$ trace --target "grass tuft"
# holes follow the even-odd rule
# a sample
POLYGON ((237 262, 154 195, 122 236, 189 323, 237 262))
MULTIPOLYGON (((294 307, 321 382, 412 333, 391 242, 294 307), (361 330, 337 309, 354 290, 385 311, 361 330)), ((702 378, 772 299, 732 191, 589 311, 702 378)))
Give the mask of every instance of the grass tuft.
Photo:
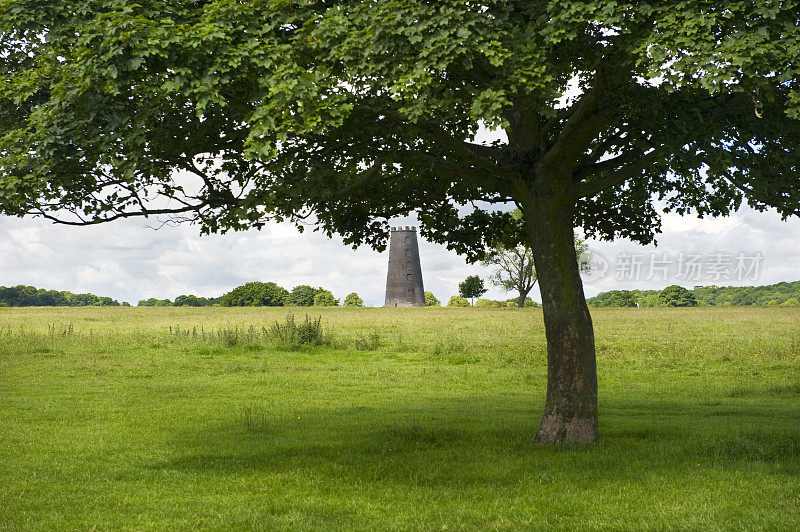
POLYGON ((307 314, 303 322, 296 322, 293 314, 288 314, 283 324, 277 321, 271 325, 268 336, 277 342, 279 345, 291 350, 296 350, 303 346, 315 346, 330 345, 332 340, 332 334, 324 331, 321 323, 323 318, 312 319, 307 314))

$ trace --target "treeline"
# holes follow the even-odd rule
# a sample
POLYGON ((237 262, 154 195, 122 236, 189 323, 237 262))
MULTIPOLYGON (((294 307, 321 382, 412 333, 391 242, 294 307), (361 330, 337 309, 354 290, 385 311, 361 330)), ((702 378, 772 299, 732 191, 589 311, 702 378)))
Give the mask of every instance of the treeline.
POLYGON ((173 301, 169 299, 162 299, 152 298, 145 300, 140 300, 137 305, 141 307, 162 307, 183 306, 200 307, 211 306, 220 304, 220 298, 210 298, 200 297, 193 295, 180 295, 173 301))
POLYGON ((131 306, 126 302, 120 303, 112 298, 99 296, 89 293, 77 294, 67 291, 62 291, 39 289, 32 286, 19 285, 11 287, 0 286, 0 306, 13 307, 54 306, 82 307, 93 306, 131 306))
POLYGON ((691 290, 675 285, 670 286, 660 291, 654 290, 618 290, 602 293, 587 300, 588 305, 596 307, 630 307, 683 306, 800 306, 800 281, 794 282, 783 282, 772 285, 740 287, 698 286, 691 290))
MULTIPOLYGON (((504 300, 493 300, 485 298, 479 298, 472 305, 469 299, 458 295, 456 295, 451 297, 447 304, 448 307, 468 307, 472 306, 478 308, 502 308, 506 307, 513 308, 518 308, 518 302, 516 298, 504 300)), ((524 301, 524 307, 539 307, 538 303, 534 301, 530 297, 526 297, 524 301)), ((433 306, 439 306, 438 303, 433 306)))
MULTIPOLYGON (((174 300, 153 298, 139 301, 138 306, 146 307, 151 306, 155 307, 186 306, 198 307, 218 305, 228 307, 244 307, 267 306, 271 307, 288 306, 306 307, 317 306, 339 306, 340 302, 330 291, 320 287, 316 288, 306 285, 299 285, 289 291, 273 282, 251 282, 235 288, 218 298, 207 298, 190 295, 179 296, 174 300)), ((351 307, 361 307, 364 303, 358 294, 352 293, 346 296, 342 304, 351 307)))

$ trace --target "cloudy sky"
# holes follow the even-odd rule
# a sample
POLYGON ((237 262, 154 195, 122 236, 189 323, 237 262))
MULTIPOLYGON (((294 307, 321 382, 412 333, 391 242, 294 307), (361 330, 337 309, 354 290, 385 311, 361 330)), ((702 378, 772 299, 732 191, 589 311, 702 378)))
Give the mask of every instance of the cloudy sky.
MULTIPOLYGON (((148 228, 144 220, 127 220, 100 226, 81 228, 54 225, 43 220, 0 217, 0 285, 28 284, 44 288, 105 295, 135 304, 138 300, 153 297, 172 299, 184 293, 215 297, 240 284, 253 280, 273 281, 289 289, 301 283, 330 288, 338 298, 356 290, 368 305, 382 305, 388 255, 363 247, 355 251, 335 239, 307 231, 301 234, 288 224, 270 224, 265 230, 201 237, 196 226, 148 228)), ((775 213, 759 213, 746 209, 729 218, 700 220, 690 217, 666 216, 658 247, 644 247, 623 240, 612 243, 590 242, 596 269, 586 277, 586 292, 589 296, 609 289, 660 288, 673 283, 689 287, 701 284, 738 285, 800 280, 800 220, 781 221, 775 213)), ((476 274, 487 277, 490 272, 478 265, 467 265, 464 259, 438 245, 421 241, 420 248, 425 288, 444 301, 457 292, 457 284, 468 275, 476 274)), ((486 297, 503 298, 512 297, 493 287, 486 297)), ((392 225, 412 225, 415 220, 397 219, 392 225)))

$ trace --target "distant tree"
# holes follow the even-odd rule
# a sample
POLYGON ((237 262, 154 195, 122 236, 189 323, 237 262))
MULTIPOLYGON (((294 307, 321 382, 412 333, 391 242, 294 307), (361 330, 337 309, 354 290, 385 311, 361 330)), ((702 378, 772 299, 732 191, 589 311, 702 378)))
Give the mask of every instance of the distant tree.
POLYGON ((298 285, 292 289, 286 298, 285 303, 286 306, 292 306, 309 307, 314 305, 314 297, 324 289, 320 288, 316 288, 306 285, 298 285))
POLYGON ((495 308, 506 307, 505 302, 498 301, 484 298, 480 298, 475 302, 474 306, 477 307, 491 308, 495 308))
POLYGON ((468 299, 457 295, 451 297, 447 305, 449 307, 469 307, 470 303, 468 299))
POLYGON ((430 307, 434 306, 436 307, 441 306, 441 302, 435 297, 433 293, 429 291, 424 291, 425 299, 425 306, 430 307))
POLYGON ((781 302, 780 306, 800 306, 800 300, 798 300, 798 298, 793 297, 786 300, 782 303, 781 302))
POLYGON ((314 306, 320 306, 325 307, 338 306, 339 304, 338 300, 336 300, 331 292, 323 289, 316 294, 314 298, 314 306))
POLYGON ((38 301, 36 288, 32 286, 24 286, 19 290, 18 295, 19 306, 35 306, 38 301))
POLYGON ((637 296, 633 291, 625 290, 619 290, 614 292, 606 302, 605 306, 616 307, 636 307, 638 302, 637 300, 637 296))
POLYGON ((663 289, 660 293, 660 298, 666 306, 677 307, 697 306, 697 301, 693 293, 684 287, 677 285, 672 285, 663 289))
POLYGON ((364 307, 364 300, 356 293, 354 292, 347 295, 344 300, 343 305, 345 307, 364 307))
POLYGON ((235 306, 282 306, 288 293, 285 289, 272 282, 250 282, 238 287, 223 295, 220 299, 220 303, 224 306, 228 307, 235 306))
MULTIPOLYGON (((663 306, 663 302, 660 298, 659 293, 647 293, 649 294, 644 294, 639 297, 638 302, 640 307, 654 307, 663 306)), ((623 305, 626 306, 635 306, 633 305, 623 305)))
POLYGON ((164 307, 173 306, 172 300, 167 299, 150 298, 146 300, 140 300, 136 306, 149 307, 164 307))
POLYGON ((459 284, 459 292, 460 296, 469 299, 471 303, 476 298, 478 298, 488 291, 484 286, 483 280, 477 275, 472 276, 468 276, 463 282, 459 284))
POLYGON ((99 297, 93 294, 75 294, 65 291, 38 289, 32 286, 19 285, 12 287, 0 287, 0 301, 10 307, 33 306, 119 306, 119 302, 109 297, 99 297))
POLYGON ((183 295, 176 297, 174 302, 174 306, 187 306, 196 307, 207 306, 207 301, 203 298, 199 298, 194 295, 183 295))

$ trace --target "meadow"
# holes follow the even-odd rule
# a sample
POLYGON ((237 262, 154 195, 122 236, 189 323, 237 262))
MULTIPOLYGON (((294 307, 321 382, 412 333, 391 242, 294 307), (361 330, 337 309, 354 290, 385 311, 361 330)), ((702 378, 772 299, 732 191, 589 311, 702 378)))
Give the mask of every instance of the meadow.
POLYGON ((548 448, 531 442, 544 404, 546 369, 544 332, 539 309, 310 309, 325 330, 323 345, 306 346, 275 338, 272 323, 284 323, 288 308, 0 308, 0 530, 130 529, 137 530, 192 529, 438 529, 800 529, 800 308, 594 309, 599 369, 601 442, 587 447, 548 448))

